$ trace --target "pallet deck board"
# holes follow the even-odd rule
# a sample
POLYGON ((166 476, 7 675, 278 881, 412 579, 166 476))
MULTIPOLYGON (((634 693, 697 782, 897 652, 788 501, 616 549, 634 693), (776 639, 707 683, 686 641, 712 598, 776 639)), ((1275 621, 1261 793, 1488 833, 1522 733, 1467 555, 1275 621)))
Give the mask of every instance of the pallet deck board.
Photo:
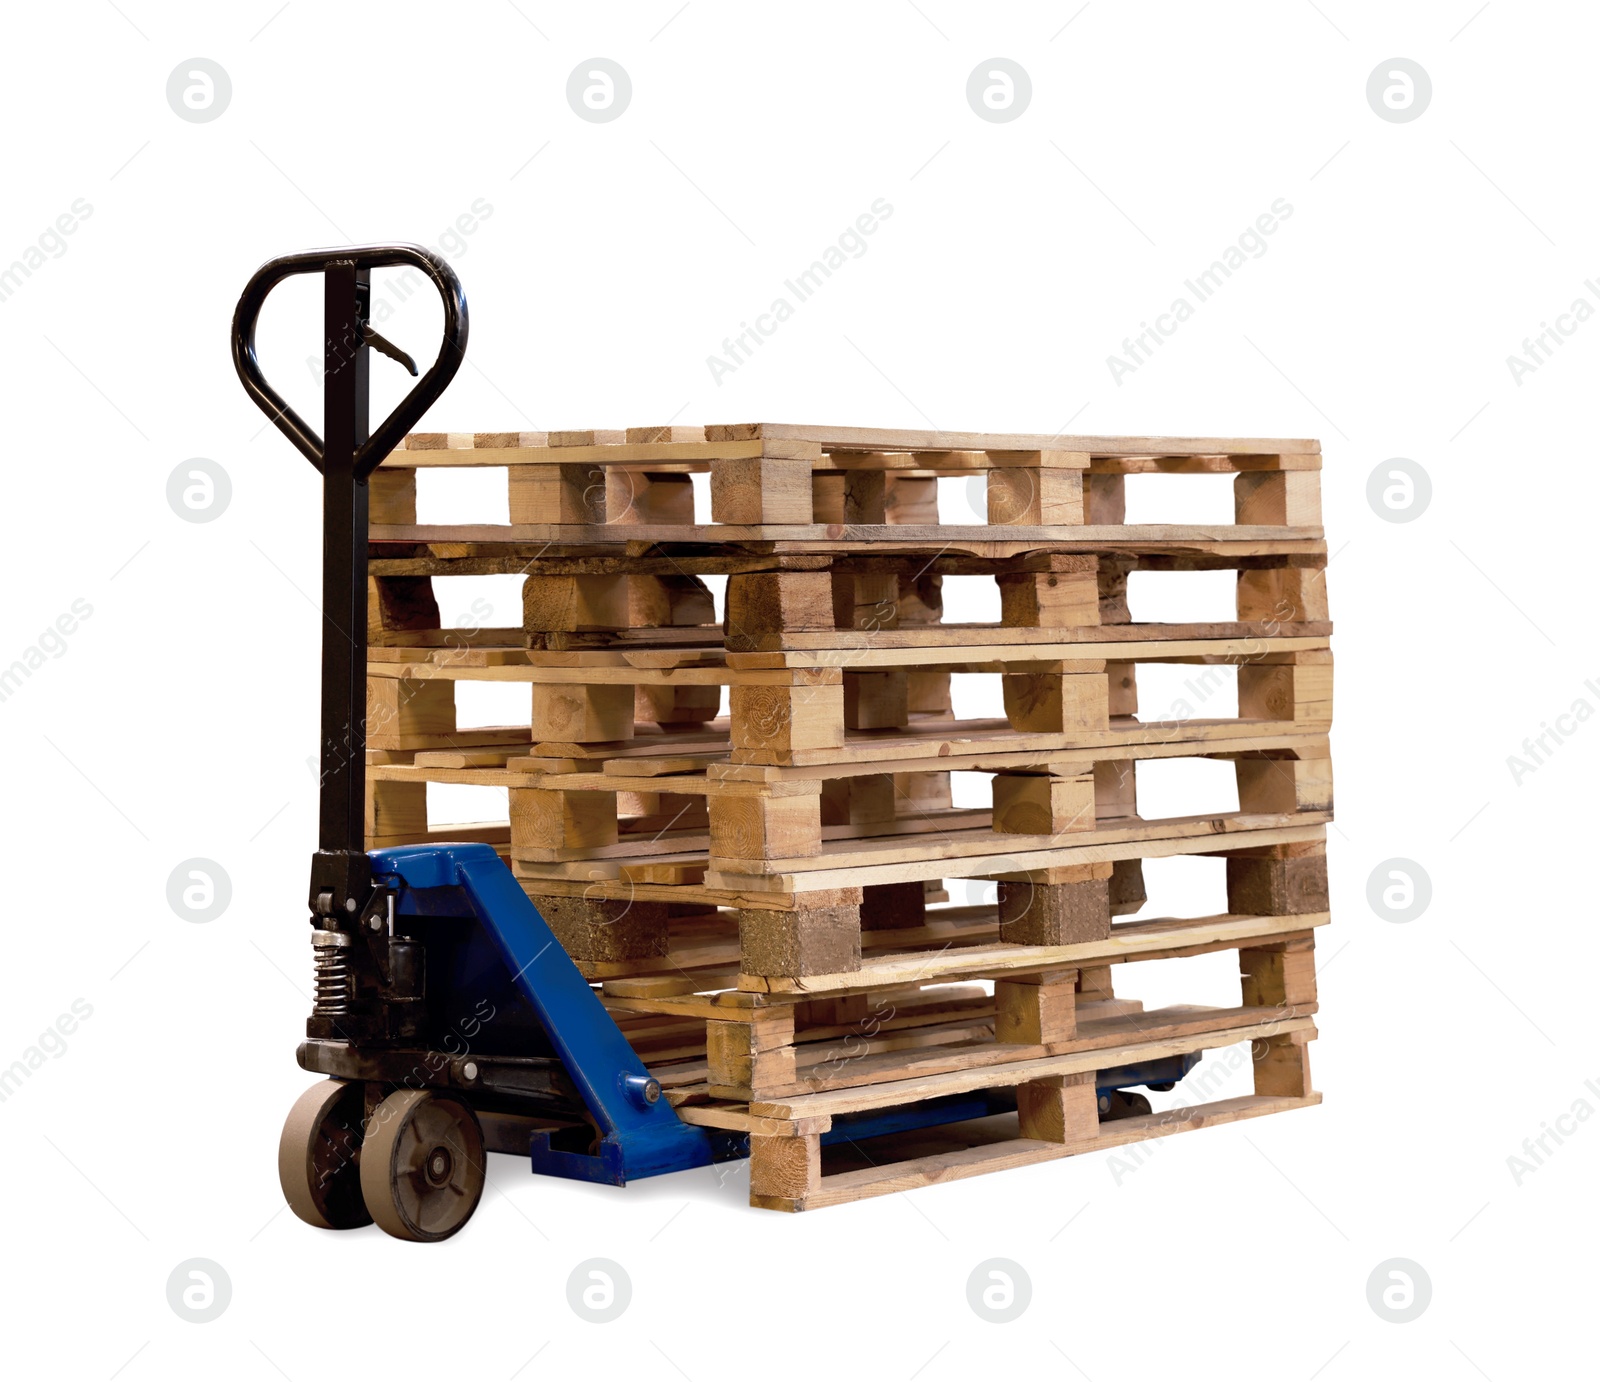
MULTIPOLYGON (((1289 825, 1272 819, 1265 825, 1214 817, 1181 822, 1167 834, 1115 833, 1091 843, 1037 845, 1033 848, 1007 848, 1004 836, 988 832, 989 842, 960 842, 960 849, 931 860, 895 860, 863 864, 851 862, 848 842, 840 842, 825 865, 780 873, 752 874, 707 867, 703 880, 708 887, 747 892, 799 893, 959 876, 985 877, 1125 859, 1149 859, 1271 845, 1321 842, 1331 813, 1306 812, 1304 821, 1289 825)), ((940 850, 951 849, 951 841, 945 840, 940 850)))
MULTIPOLYGON (((529 759, 526 744, 487 749, 418 751, 416 762, 371 764, 372 780, 476 781, 471 776, 433 777, 433 773, 485 771, 484 784, 538 784, 554 790, 635 790, 640 777, 674 776, 662 789, 689 793, 710 791, 712 782, 823 779, 869 774, 891 762, 895 772, 967 770, 981 772, 1048 764, 1071 770, 1109 759, 1145 759, 1258 753, 1277 749, 1319 751, 1327 748, 1327 732, 1282 721, 1185 721, 1183 738, 1173 739, 1173 725, 1117 726, 1097 743, 1084 743, 1085 736, 1051 735, 1020 736, 1004 728, 1004 722, 969 722, 956 734, 914 728, 902 738, 861 736, 831 757, 781 765, 730 761, 727 740, 700 740, 679 754, 668 754, 652 741, 619 744, 603 746, 604 755, 587 753, 529 759), (559 762, 592 759, 596 771, 575 773, 559 770, 559 762)), ((569 745, 574 750, 596 746, 569 745)))
POLYGON ((1131 960, 1233 948, 1250 941, 1282 940, 1330 924, 1328 912, 1279 917, 1225 915, 1194 919, 1170 919, 1114 924, 1110 939, 1053 947, 995 944, 947 949, 932 955, 864 957, 859 970, 791 979, 740 976, 740 989, 791 1001, 820 994, 862 992, 910 983, 1000 977, 1009 972, 1122 963, 1131 960))
POLYGON ((604 544, 699 545, 711 541, 770 545, 774 552, 860 551, 880 556, 892 551, 914 552, 931 547, 1002 559, 1042 548, 1065 552, 1095 552, 1126 544, 1155 553, 1195 551, 1227 556, 1325 555, 1325 533, 1321 526, 1150 524, 1116 525, 992 525, 975 521, 968 524, 698 524, 371 524, 368 538, 375 543, 428 544, 604 544), (1005 537, 981 536, 1003 531, 1005 537))
POLYGON ((1280 1018, 1242 1026, 1208 1030, 1068 1054, 1037 1057, 1008 1064, 944 1072, 862 1087, 851 1087, 749 1102, 752 1115, 794 1121, 862 1112, 1003 1085, 1013 1086, 1048 1077, 1093 1072, 1226 1045, 1316 1030, 1312 1018, 1280 1018))
MULTIPOLYGON (((1319 1105, 1323 1096, 1315 1092, 1305 1097, 1249 1095, 1102 1124, 1097 1136, 1081 1142, 1062 1144, 995 1133, 971 1147, 822 1176, 817 1189, 789 1203, 768 1196, 760 1206, 783 1210, 815 1209, 855 1202, 873 1196, 922 1188, 991 1172, 1039 1164, 1071 1156, 1109 1150, 1143 1140, 1319 1105)), ((745 1131, 752 1130, 760 1121, 745 1113, 745 1131)))
POLYGON ((673 428, 673 440, 640 440, 633 433, 647 431, 657 434, 664 429, 631 429, 606 441, 562 445, 572 434, 541 432, 411 434, 382 463, 393 467, 508 463, 501 457, 528 457, 527 464, 614 459, 639 463, 694 460, 714 454, 738 457, 761 456, 761 442, 800 443, 820 451, 891 452, 1083 452, 1095 459, 1217 457, 1259 458, 1259 469, 1320 465, 1321 444, 1313 439, 1134 437, 874 428, 759 422, 673 428), (514 434, 519 442, 513 447, 504 442, 514 434))

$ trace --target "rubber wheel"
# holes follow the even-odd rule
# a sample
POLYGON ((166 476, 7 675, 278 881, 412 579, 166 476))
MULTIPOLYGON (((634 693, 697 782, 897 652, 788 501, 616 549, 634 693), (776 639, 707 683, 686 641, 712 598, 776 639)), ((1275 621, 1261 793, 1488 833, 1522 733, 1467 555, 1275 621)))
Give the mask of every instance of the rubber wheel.
POLYGON ((485 1154, 481 1128, 473 1111, 462 1103, 426 1090, 402 1090, 388 1096, 370 1118, 360 1164, 360 1187, 367 1210, 378 1225, 392 1236, 409 1241, 434 1242, 450 1237, 466 1223, 478 1205, 485 1183, 485 1154))
POLYGON ((364 1203, 359 1168, 363 1136, 363 1090, 361 1084, 329 1079, 311 1087, 292 1106, 281 1133, 278 1160, 280 1183, 291 1210, 303 1221, 320 1229, 358 1228, 373 1221, 364 1203))

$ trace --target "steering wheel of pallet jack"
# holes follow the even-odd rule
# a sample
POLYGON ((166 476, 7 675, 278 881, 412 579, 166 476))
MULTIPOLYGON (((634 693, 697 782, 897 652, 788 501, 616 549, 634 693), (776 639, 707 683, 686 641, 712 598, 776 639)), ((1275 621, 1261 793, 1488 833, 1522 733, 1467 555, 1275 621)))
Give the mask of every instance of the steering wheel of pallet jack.
POLYGON ((430 1242, 450 1237, 468 1221, 481 1198, 486 1176, 484 1144, 477 1116, 466 1105, 428 1090, 402 1090, 388 1096, 371 1117, 360 1163, 361 1191, 368 1211, 382 1229, 400 1239, 430 1242))
POLYGON ((293 1105, 281 1133, 278 1162, 281 1187, 292 1211, 303 1221, 318 1228, 341 1229, 360 1227, 373 1221, 363 1200, 359 1169, 362 1144, 363 1086, 330 1078, 311 1087, 293 1105))

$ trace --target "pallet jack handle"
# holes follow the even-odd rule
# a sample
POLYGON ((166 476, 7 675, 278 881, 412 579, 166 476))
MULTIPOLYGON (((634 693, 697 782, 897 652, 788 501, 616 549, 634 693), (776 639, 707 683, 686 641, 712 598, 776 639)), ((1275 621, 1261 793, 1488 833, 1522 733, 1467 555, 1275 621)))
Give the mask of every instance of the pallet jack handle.
MULTIPOLYGON (((442 300, 446 317, 439 355, 427 373, 373 434, 358 439, 350 464, 356 480, 365 480, 447 387, 463 361, 468 334, 468 311, 461 282, 443 258, 418 245, 400 243, 307 251, 270 260, 256 271, 241 294, 233 320, 232 345, 235 368, 248 394, 320 472, 324 470, 325 443, 265 379, 256 356, 255 332, 260 310, 273 289, 287 277, 320 272, 326 276, 325 422, 332 440, 346 441, 334 432, 336 421, 327 411, 345 363, 355 361, 360 393, 365 395, 365 358, 358 352, 369 345, 398 360, 416 374, 415 364, 373 330, 369 321, 371 268, 406 265, 427 273, 442 300)), ((367 398, 358 398, 359 430, 365 434, 367 398)))
MULTIPOLYGON (((367 853, 364 830, 367 630, 368 478, 452 380, 462 360, 469 327, 461 284, 447 262, 419 246, 395 244, 311 251, 271 260, 255 272, 239 300, 233 323, 233 359, 245 391, 322 474, 324 494, 321 792, 319 847, 313 858, 309 899, 314 943, 336 952, 386 912, 391 939, 395 916, 474 918, 492 938, 517 988, 548 1035, 593 1124, 575 1127, 584 1146, 569 1146, 550 1129, 529 1137, 535 1170, 608 1183, 712 1162, 715 1150, 712 1131, 683 1122, 520 885, 487 844, 416 846, 367 853), (371 329, 371 270, 401 264, 423 270, 445 303, 444 337, 434 364, 375 432, 368 433, 370 347, 417 372, 408 355, 371 329), (254 347, 257 319, 267 297, 286 277, 323 274, 325 327, 324 438, 318 436, 263 377, 254 347)), ((337 1007, 334 1028, 341 1032, 356 1021, 337 1007)))
POLYGON ((468 334, 467 306, 460 281, 446 261, 420 245, 393 243, 313 250, 269 260, 253 274, 239 300, 231 327, 234 365, 246 392, 323 476, 323 614, 319 848, 313 859, 310 904, 319 926, 351 924, 369 901, 373 883, 364 832, 366 717, 368 477, 446 388, 462 362, 468 334), (410 357, 377 334, 370 323, 372 270, 400 266, 419 268, 435 286, 444 306, 444 331, 437 359, 377 430, 369 432, 369 351, 375 348, 417 373, 410 357), (324 277, 324 437, 319 437, 264 377, 256 355, 255 332, 261 308, 273 289, 290 276, 315 273, 324 277))

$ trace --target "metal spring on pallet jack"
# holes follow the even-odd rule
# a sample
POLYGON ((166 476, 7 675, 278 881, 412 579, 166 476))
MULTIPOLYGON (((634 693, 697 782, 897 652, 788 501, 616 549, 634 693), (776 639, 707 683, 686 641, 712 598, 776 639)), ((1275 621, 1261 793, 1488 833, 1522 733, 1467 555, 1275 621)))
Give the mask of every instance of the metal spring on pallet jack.
POLYGON ((349 1013, 352 996, 352 975, 348 954, 351 938, 342 932, 316 930, 311 934, 314 951, 314 1011, 316 1015, 335 1016, 349 1013))

